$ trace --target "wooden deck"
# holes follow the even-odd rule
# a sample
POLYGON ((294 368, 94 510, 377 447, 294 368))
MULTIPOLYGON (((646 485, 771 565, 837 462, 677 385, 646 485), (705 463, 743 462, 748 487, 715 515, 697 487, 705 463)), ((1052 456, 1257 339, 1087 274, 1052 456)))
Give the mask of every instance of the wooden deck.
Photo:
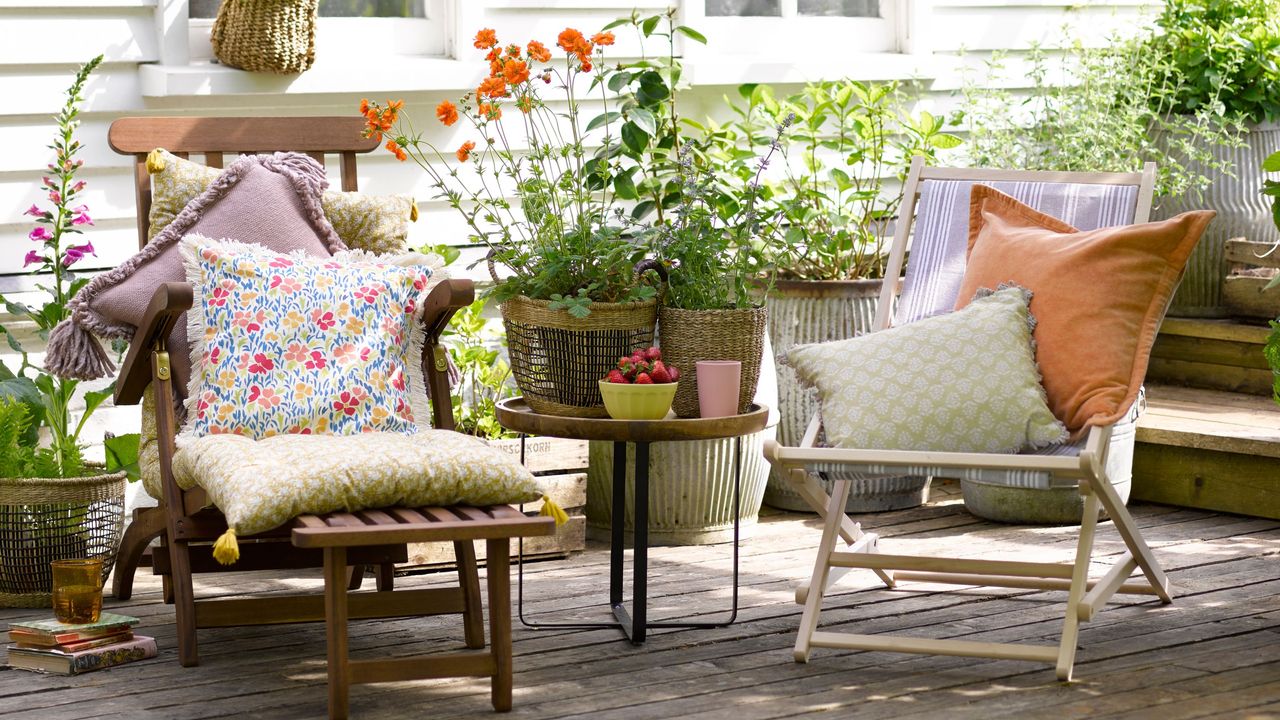
MULTIPOLYGON (((819 533, 810 515, 769 515, 744 545, 741 611, 737 625, 713 630, 655 630, 645 647, 624 644, 616 630, 538 631, 515 627, 515 717, 740 720, 804 716, 888 718, 1280 718, 1280 521, 1135 503, 1134 514, 1173 581, 1178 599, 1169 607, 1125 596, 1083 626, 1075 684, 1059 685, 1050 666, 1010 661, 818 650, 806 666, 793 663, 790 654, 801 609, 792 602, 795 582, 808 574, 819 533)), ((72 678, 0 671, 0 716, 8 720, 234 718, 313 718, 325 713, 324 632, 320 624, 201 631, 201 667, 182 669, 176 662, 172 608, 160 602, 160 586, 148 574, 129 603, 106 602, 114 610, 141 616, 140 632, 156 636, 162 650, 158 659, 72 678)), ((1037 641, 1057 636, 1061 603, 1057 594, 1014 590, 944 592, 941 586, 915 584, 891 591, 877 586, 870 572, 845 578, 823 619, 869 632, 907 630, 924 636, 1037 641)), ((1067 560, 1074 545, 1074 529, 998 526, 965 514, 953 484, 946 484, 927 507, 862 518, 866 525, 887 536, 886 546, 915 552, 967 550, 972 556, 1001 557, 1020 548, 1034 548, 1038 560, 1067 560)), ((690 615, 712 618, 729 603, 729 547, 658 548, 651 554, 650 619, 690 615)), ((526 611, 556 619, 607 620, 607 551, 596 545, 573 559, 527 565, 526 611)), ((355 687, 351 710, 356 718, 473 718, 491 715, 486 682, 453 679, 355 687)), ((410 654, 427 648, 461 648, 461 627, 450 618, 354 622, 350 649, 410 654)), ((307 579, 230 574, 199 586, 196 593, 230 595, 318 586, 318 575, 307 579)), ((1108 522, 1100 526, 1099 551, 1103 557, 1122 547, 1108 522)), ((438 574, 399 578, 399 585, 432 586, 453 576, 438 574)), ((0 609, 0 623, 39 612, 0 609)))

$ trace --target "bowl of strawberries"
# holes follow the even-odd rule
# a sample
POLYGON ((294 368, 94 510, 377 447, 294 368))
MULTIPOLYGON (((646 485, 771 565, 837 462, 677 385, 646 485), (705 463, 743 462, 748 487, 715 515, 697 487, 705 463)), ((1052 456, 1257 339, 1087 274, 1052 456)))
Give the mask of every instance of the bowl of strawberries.
POLYGON ((611 418, 629 420, 656 420, 664 418, 668 414, 677 389, 680 372, 676 367, 667 365, 663 362, 660 349, 655 346, 645 349, 637 349, 629 356, 620 357, 617 365, 599 384, 606 409, 611 418))

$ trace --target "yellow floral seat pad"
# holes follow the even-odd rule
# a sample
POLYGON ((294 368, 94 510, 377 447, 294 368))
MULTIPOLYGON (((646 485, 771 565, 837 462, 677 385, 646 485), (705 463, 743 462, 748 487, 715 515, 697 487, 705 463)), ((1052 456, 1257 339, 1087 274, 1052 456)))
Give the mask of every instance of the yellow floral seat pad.
POLYGON ((345 436, 289 434, 255 440, 236 435, 214 435, 182 440, 173 459, 175 482, 185 490, 198 486, 207 492, 210 502, 225 514, 232 534, 247 535, 270 530, 299 515, 395 506, 490 505, 536 501, 542 494, 533 476, 518 461, 475 438, 448 430, 422 429, 412 435, 377 431, 345 436))

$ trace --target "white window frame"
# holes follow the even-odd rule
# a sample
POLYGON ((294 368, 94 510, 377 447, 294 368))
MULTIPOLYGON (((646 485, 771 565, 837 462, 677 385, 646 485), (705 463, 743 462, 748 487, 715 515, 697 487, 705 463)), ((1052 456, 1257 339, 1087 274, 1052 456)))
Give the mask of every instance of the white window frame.
POLYGON ((919 15, 920 0, 880 0, 882 18, 848 18, 798 15, 798 0, 781 0, 781 17, 721 17, 705 15, 705 0, 681 0, 682 22, 703 33, 709 41, 706 45, 690 42, 683 43, 684 54, 692 60, 715 57, 719 59, 748 55, 764 59, 792 58, 806 62, 837 60, 850 54, 912 53, 918 51, 913 42, 912 20, 919 15))

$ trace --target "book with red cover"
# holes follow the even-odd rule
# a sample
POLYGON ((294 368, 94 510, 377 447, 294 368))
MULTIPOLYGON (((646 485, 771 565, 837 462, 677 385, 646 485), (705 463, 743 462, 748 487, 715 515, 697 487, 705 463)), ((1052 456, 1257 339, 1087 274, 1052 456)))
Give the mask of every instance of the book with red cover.
POLYGON ((74 652, 65 652, 54 649, 9 648, 9 667, 37 672, 68 675, 79 674, 153 657, 157 654, 157 647, 153 638, 139 635, 128 641, 74 652))
POLYGON ((11 637, 16 643, 13 647, 24 649, 49 650, 58 650, 64 652, 72 652, 128 641, 134 637, 132 630, 125 630, 110 635, 54 645, 46 645, 42 643, 33 643, 25 641, 21 636, 15 633, 11 633, 11 637))

